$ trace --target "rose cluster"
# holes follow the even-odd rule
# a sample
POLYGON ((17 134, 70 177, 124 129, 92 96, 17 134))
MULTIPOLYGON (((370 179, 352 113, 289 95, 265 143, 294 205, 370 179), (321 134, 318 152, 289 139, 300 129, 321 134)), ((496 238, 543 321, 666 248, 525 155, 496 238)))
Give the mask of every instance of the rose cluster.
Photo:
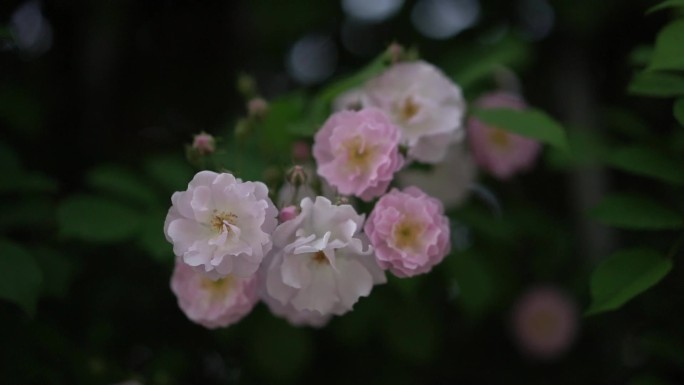
MULTIPOLYGON (((370 294, 374 285, 386 282, 385 270, 401 278, 427 273, 450 253, 450 226, 443 207, 461 201, 467 186, 474 175, 474 165, 463 146, 465 103, 460 88, 435 67, 422 61, 396 63, 361 87, 345 93, 334 102, 334 112, 315 134, 312 150, 314 164, 295 166, 274 204, 264 183, 243 181, 228 173, 198 172, 185 191, 174 193, 163 230, 177 257, 171 285, 181 308, 191 320, 209 328, 224 327, 239 321, 261 300, 277 315, 295 325, 322 326, 333 316, 349 312, 360 298, 370 294), (444 184, 455 183, 446 194, 430 187, 423 176, 405 168, 415 162, 429 164, 444 184), (356 199, 372 204, 368 216, 358 212, 353 204, 356 199)), ((520 165, 527 165, 530 157, 516 155, 509 168, 501 166, 504 155, 482 149, 493 143, 509 152, 520 140, 494 131, 479 122, 470 122, 473 152, 496 175, 507 177, 520 165)), ((297 144, 297 158, 307 158, 305 145, 297 144)))

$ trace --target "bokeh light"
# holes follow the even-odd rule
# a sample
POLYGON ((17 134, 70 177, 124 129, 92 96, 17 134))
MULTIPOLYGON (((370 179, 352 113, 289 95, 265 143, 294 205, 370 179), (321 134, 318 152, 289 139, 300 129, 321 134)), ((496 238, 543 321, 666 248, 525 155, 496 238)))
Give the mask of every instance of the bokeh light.
POLYGON ((421 0, 414 6, 411 16, 411 20, 418 31, 429 38, 438 39, 446 39, 454 36, 464 30, 471 27, 477 22, 480 11, 480 6, 478 0, 421 0))
POLYGON ((330 37, 318 34, 312 34, 304 37, 297 41, 289 52, 287 59, 287 65, 290 76, 300 83, 308 85, 316 84, 331 76, 336 67, 338 54, 336 46, 330 37))
POLYGON ((395 15, 401 8, 405 0, 342 0, 342 6, 345 12, 350 16, 359 20, 370 22, 381 22, 395 15))

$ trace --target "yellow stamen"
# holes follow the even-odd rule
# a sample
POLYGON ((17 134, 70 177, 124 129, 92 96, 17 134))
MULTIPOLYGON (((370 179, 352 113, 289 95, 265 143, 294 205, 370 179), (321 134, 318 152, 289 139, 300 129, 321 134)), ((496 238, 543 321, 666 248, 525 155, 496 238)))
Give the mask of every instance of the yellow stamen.
POLYGON ((224 231, 230 232, 231 230, 229 224, 234 226, 238 217, 235 214, 223 211, 221 212, 214 210, 214 215, 211 220, 211 227, 216 233, 220 233, 224 231))

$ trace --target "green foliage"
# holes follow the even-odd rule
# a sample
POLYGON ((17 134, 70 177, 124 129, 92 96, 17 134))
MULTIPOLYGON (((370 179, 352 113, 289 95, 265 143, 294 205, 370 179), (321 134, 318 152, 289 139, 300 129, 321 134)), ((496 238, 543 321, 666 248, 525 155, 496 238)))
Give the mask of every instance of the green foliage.
POLYGON ((529 43, 515 37, 507 37, 491 45, 485 45, 479 44, 459 50, 455 50, 443 58, 439 63, 448 75, 462 88, 468 90, 484 80, 489 80, 496 71, 505 68, 518 68, 523 66, 530 60, 532 48, 529 43))
POLYGON ((103 197, 91 195, 80 194, 70 196, 59 205, 57 216, 61 236, 78 239, 83 241, 107 243, 122 241, 130 238, 137 234, 142 217, 134 210, 116 201, 103 197))
POLYGON ((675 212, 650 199, 643 197, 621 193, 607 196, 591 211, 591 216, 603 223, 610 226, 627 229, 644 230, 651 230, 674 229, 680 228, 684 223, 682 216, 675 212))
POLYGON ((683 128, 684 126, 684 98, 680 98, 675 101, 673 107, 673 114, 678 122, 683 128))
POLYGON ((268 315, 257 320, 251 319, 258 323, 251 343, 248 346, 252 361, 258 365, 259 372, 270 380, 282 383, 291 382, 304 372, 312 358, 313 352, 313 342, 310 334, 300 328, 293 327, 281 319, 277 319, 268 315))
POLYGON ((669 8, 682 7, 684 7, 684 0, 667 0, 650 8, 646 13, 647 14, 648 14, 661 10, 669 8))
POLYGON ((633 95, 653 97, 675 97, 684 95, 684 77, 676 74, 653 72, 642 72, 636 74, 630 83, 628 88, 628 92, 633 95))
POLYGON ((32 256, 34 256, 38 265, 43 273, 43 279, 41 287, 41 295, 61 299, 66 298, 68 290, 75 268, 73 262, 63 254, 56 250, 42 246, 31 249, 32 256))
POLYGON ((592 303, 584 315, 591 315, 617 309, 630 300, 659 282, 672 268, 672 262, 652 250, 640 249, 618 251, 601 264, 592 275, 590 284, 592 303))
POLYGON ((631 146, 614 149, 609 155, 607 161, 610 165, 621 170, 635 174, 656 179, 662 181, 679 185, 684 184, 684 173, 680 163, 668 157, 666 153, 648 147, 636 146, 631 146))
POLYGON ((23 247, 8 240, 0 239, 0 297, 18 304, 25 312, 32 316, 35 314, 36 305, 40 291, 40 286, 42 279, 42 275, 40 269, 33 256, 23 247))
POLYGON ((153 204, 156 200, 155 194, 145 182, 136 175, 122 167, 114 165, 101 165, 92 169, 87 173, 86 182, 89 186, 106 194, 110 194, 116 197, 121 197, 142 205, 146 205, 153 204))
POLYGON ((188 183, 191 179, 193 174, 193 168, 181 157, 162 155, 146 158, 143 168, 153 181, 167 191, 172 192, 186 189, 188 183))
POLYGON ((478 109, 473 112, 475 116, 488 124, 497 128, 535 139, 562 149, 567 149, 567 141, 565 132, 562 126, 541 110, 533 109, 522 110, 502 109, 478 109))
POLYGON ((497 302, 497 283, 496 278, 487 264, 483 259, 481 255, 477 255, 472 252, 465 252, 450 255, 445 262, 446 263, 458 286, 458 297, 459 304, 468 315, 474 319, 479 319, 495 306, 497 302))
POLYGON ((684 44, 681 37, 684 36, 684 18, 670 23, 661 30, 657 37, 653 54, 648 70, 684 70, 684 44))

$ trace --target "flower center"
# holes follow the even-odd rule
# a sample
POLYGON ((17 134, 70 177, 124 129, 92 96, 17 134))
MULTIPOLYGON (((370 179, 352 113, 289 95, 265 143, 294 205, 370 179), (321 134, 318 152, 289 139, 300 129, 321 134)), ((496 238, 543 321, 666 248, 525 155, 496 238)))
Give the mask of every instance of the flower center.
POLYGON ((489 134, 489 141, 496 146, 501 148, 505 148, 509 147, 510 143, 510 138, 508 133, 502 130, 496 128, 492 128, 489 134))
POLYGON ((212 299, 219 299, 224 297, 228 293, 235 287, 237 283, 235 279, 232 275, 228 275, 228 276, 215 280, 208 278, 203 277, 200 285, 203 290, 207 291, 212 299))
POLYGON ((539 337, 544 338, 551 338, 557 332, 559 320, 557 314, 547 310, 541 310, 533 314, 529 321, 529 325, 539 337))
POLYGON ((359 169, 366 169, 370 160, 372 151, 364 145, 363 139, 357 136, 352 139, 347 141, 344 146, 349 164, 352 168, 359 169))
POLYGON ((319 251, 315 253, 314 254, 311 259, 315 262, 319 264, 329 264, 329 262, 323 251, 319 251))
POLYGON ((220 211, 214 210, 214 214, 211 220, 211 226, 215 233, 220 233, 225 231, 230 232, 232 231, 229 225, 235 225, 238 216, 230 212, 220 211))
POLYGON ((404 250, 408 249, 417 250, 420 245, 420 237, 423 231, 422 227, 419 223, 408 220, 404 220, 396 225, 393 233, 394 243, 397 248, 404 250))
POLYGON ((402 121, 406 122, 412 119, 415 115, 419 113, 421 108, 420 104, 416 103, 413 98, 414 97, 409 96, 409 97, 405 99, 403 104, 399 110, 399 114, 402 121))

